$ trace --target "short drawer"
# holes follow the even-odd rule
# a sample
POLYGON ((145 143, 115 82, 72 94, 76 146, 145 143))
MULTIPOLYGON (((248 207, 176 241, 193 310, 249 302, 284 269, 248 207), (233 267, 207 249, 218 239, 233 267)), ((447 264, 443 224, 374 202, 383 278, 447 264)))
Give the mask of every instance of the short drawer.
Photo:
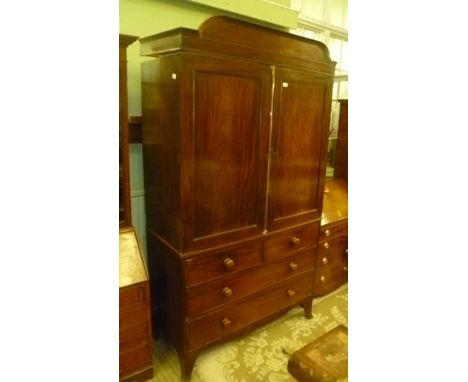
POLYGON ((340 235, 347 235, 348 229, 348 223, 347 219, 337 223, 329 224, 322 226, 321 225, 320 234, 320 240, 326 240, 333 237, 340 235))
POLYGON ((257 241, 246 245, 234 247, 217 252, 199 254, 185 260, 185 273, 188 286, 195 285, 219 277, 227 275, 232 273, 261 263, 262 259, 261 250, 261 241, 257 241))
POLYGON ((119 307, 124 308, 137 303, 141 303, 149 301, 149 296, 148 287, 147 283, 137 285, 133 285, 128 287, 120 288, 119 293, 119 307))
POLYGON ((312 270, 315 264, 316 248, 304 250, 294 254, 287 258, 261 265, 202 284, 187 289, 187 316, 191 318, 218 307, 222 305, 227 304, 271 286, 276 285, 279 280, 286 280, 296 276, 304 272, 312 270))
POLYGON ((231 304, 190 322, 187 325, 187 333, 186 342, 189 350, 194 350, 239 330, 284 308, 294 305, 312 295, 312 284, 313 272, 307 272, 301 276, 287 281, 268 291, 254 295, 237 303, 231 304))
POLYGON ((119 348, 120 352, 125 352, 141 346, 151 341, 150 331, 149 324, 149 319, 136 326, 128 327, 120 330, 119 337, 119 348))
POLYGON ((152 348, 150 343, 127 352, 120 353, 119 360, 119 373, 120 377, 130 374, 147 367, 152 367, 152 348))
POLYGON ((273 235, 265 240, 265 260, 270 260, 283 257, 291 252, 310 247, 315 247, 317 244, 319 232, 319 222, 308 225, 283 233, 273 235))
POLYGON ((328 265, 332 264, 343 259, 347 257, 347 251, 348 243, 347 236, 341 236, 325 241, 321 241, 319 245, 316 266, 318 268, 328 265))
POLYGON ((134 305, 129 308, 125 309, 121 309, 119 313, 119 319, 120 329, 124 329, 130 327, 139 325, 149 320, 149 305, 145 304, 137 304, 139 305, 134 305))

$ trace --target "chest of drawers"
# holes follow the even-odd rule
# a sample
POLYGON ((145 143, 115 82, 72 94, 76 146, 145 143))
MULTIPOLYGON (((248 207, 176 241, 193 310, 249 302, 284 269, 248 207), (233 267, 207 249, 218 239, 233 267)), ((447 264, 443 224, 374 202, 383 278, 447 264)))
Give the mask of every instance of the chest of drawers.
POLYGON ((152 333, 150 311, 150 295, 148 275, 140 251, 134 228, 120 229, 119 242, 120 246, 119 279, 119 375, 120 381, 145 381, 152 378, 153 374, 152 357, 152 333))
POLYGON ((316 262, 316 271, 314 281, 314 296, 321 296, 330 292, 347 282, 348 274, 348 225, 347 202, 347 185, 342 179, 326 183, 326 191, 324 197, 324 201, 320 233, 319 245, 316 262))

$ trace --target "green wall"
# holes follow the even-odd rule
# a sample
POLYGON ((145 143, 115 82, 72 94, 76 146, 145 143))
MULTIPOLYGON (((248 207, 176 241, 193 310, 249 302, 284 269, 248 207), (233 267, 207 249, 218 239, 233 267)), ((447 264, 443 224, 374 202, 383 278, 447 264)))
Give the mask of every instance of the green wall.
MULTIPOLYGON (((140 37, 146 37, 161 32, 180 27, 196 29, 207 19, 212 16, 221 14, 234 15, 241 18, 255 20, 260 23, 274 25, 285 28, 297 26, 297 14, 284 6, 289 4, 289 0, 276 0, 279 6, 262 0, 238 0, 234 1, 220 0, 119 0, 120 33, 134 35, 140 37), (199 3, 211 4, 211 6, 205 5, 199 3)), ((140 65, 142 61, 148 59, 140 57, 138 40, 128 48, 128 80, 129 102, 129 115, 141 115, 140 74, 140 65)))
MULTIPOLYGON (((289 0, 276 0, 282 7, 260 0, 142 0, 119 0, 119 33, 133 35, 141 38, 172 29, 182 27, 197 29, 207 19, 218 14, 233 15, 246 19, 254 19, 261 23, 272 23, 284 28, 293 22, 291 10, 283 7, 289 0)), ((145 230, 146 222, 144 203, 143 157, 141 144, 130 144, 130 179, 132 210, 132 223, 136 230, 145 256, 146 258, 146 234, 145 230)), ((140 45, 138 40, 127 48, 128 86, 128 98, 129 116, 141 116, 141 74, 140 67, 142 62, 152 58, 140 57, 140 45)))

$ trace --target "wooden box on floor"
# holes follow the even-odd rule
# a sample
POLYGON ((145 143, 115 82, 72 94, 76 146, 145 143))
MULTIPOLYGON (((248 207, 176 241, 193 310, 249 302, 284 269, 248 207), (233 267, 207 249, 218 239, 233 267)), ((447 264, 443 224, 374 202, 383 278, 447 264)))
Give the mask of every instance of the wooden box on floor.
POLYGON ((120 254, 119 271, 119 371, 120 381, 145 381, 152 378, 153 374, 152 357, 152 334, 150 314, 150 295, 148 274, 143 260, 134 228, 120 229, 119 240, 119 250, 120 254))
POLYGON ((301 382, 337 382, 347 380, 348 372, 348 331, 347 327, 343 325, 338 326, 292 354, 288 362, 288 371, 295 379, 301 382))

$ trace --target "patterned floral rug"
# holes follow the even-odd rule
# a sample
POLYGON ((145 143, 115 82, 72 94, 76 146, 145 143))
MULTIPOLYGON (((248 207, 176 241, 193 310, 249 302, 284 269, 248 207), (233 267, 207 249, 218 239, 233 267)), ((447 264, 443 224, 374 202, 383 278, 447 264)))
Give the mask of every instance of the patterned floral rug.
POLYGON ((247 382, 266 381, 271 382, 296 381, 289 374, 287 370, 288 356, 283 353, 283 348, 291 353, 340 324, 348 325, 348 288, 346 286, 323 298, 313 302, 313 319, 306 319, 302 308, 296 308, 272 323, 234 341, 210 348, 198 357, 191 378, 192 382, 247 382))

